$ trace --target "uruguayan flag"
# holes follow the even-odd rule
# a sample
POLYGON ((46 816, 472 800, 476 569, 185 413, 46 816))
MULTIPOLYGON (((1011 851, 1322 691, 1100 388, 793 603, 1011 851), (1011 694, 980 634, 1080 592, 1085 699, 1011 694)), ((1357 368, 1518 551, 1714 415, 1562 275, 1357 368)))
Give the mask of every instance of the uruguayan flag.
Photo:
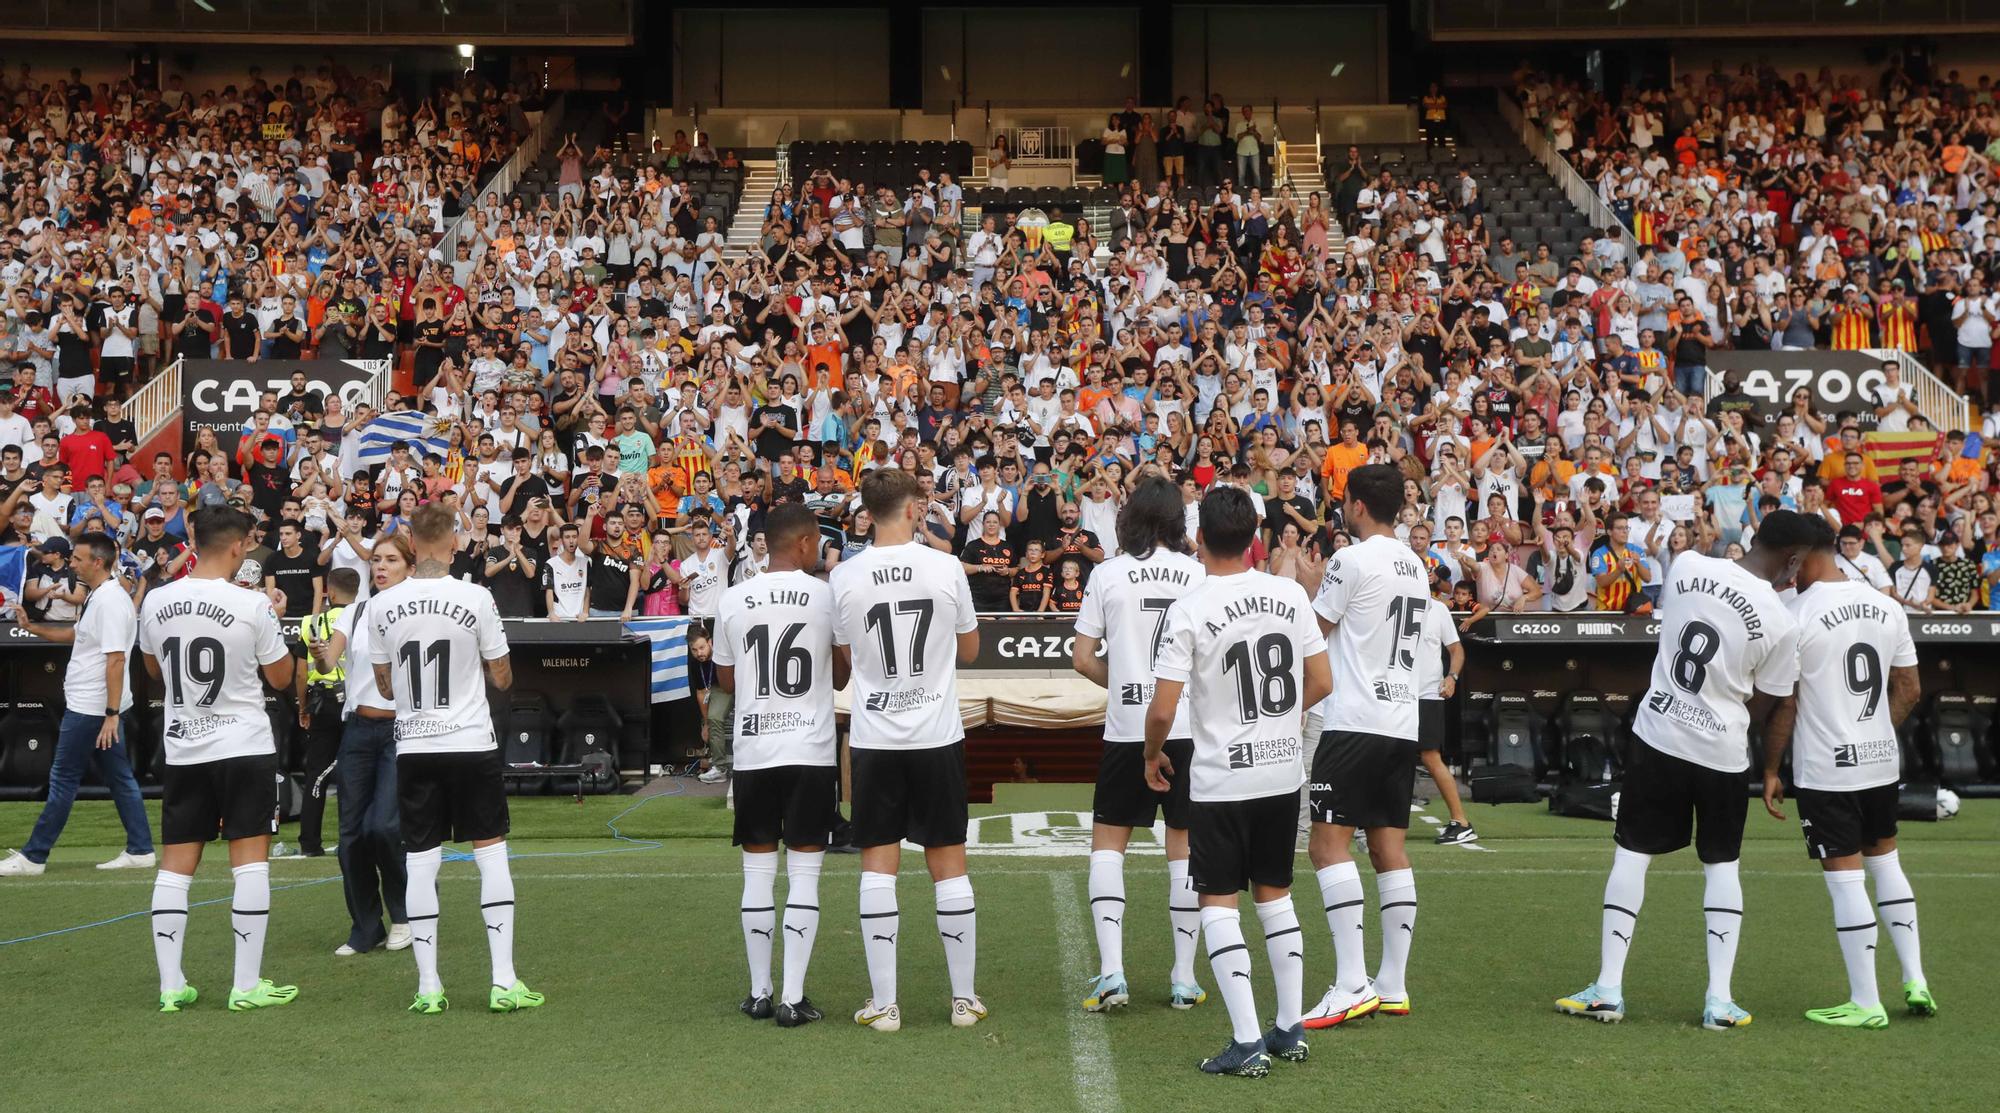
POLYGON ((687 634, 693 619, 684 616, 635 619, 625 624, 625 631, 649 637, 652 647, 650 681, 651 703, 670 702, 690 697, 691 693, 688 676, 687 634))
POLYGON ((421 412, 408 411, 385 414, 376 418, 363 428, 344 437, 341 446, 341 471, 344 476, 387 462, 393 443, 406 440, 414 453, 443 458, 448 455, 450 422, 421 412))

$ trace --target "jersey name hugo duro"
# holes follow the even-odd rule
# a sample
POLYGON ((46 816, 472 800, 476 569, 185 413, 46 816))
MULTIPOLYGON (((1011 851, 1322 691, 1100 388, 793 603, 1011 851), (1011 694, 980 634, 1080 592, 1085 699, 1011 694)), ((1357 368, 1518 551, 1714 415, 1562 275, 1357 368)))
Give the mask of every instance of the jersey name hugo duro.
MULTIPOLYGON (((1206 580, 1206 571, 1197 559, 1176 552, 1156 550, 1143 558, 1124 553, 1103 563, 1093 573, 1076 620, 1076 633, 1104 641, 1106 660, 1107 699, 1104 738, 1106 742, 1144 742, 1145 718, 1155 687, 1154 663, 1165 633, 1166 616, 1173 603, 1206 580)), ((1178 739, 1191 738, 1185 690, 1168 737, 1178 739)))

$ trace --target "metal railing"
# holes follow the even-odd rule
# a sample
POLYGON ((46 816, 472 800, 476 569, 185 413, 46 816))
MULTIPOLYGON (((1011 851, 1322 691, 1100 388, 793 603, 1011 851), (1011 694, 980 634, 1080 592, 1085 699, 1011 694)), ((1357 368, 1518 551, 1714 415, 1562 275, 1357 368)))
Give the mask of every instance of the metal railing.
POLYGON ((1635 264, 1639 258, 1639 245, 1624 222, 1599 198, 1596 191, 1553 146, 1537 123, 1527 118, 1521 107, 1506 90, 1496 90, 1496 99, 1500 113, 1519 134, 1524 145, 1555 179, 1573 205, 1587 215, 1595 230, 1615 229, 1620 242, 1624 246, 1628 262, 1635 264))
POLYGON ((456 248, 461 238, 472 226, 473 217, 486 193, 496 193, 503 199, 510 193, 524 171, 538 160, 561 125, 566 115, 566 99, 559 93, 546 104, 541 117, 509 158, 487 181, 476 188, 457 221, 447 230, 436 247, 443 267, 449 268, 455 259, 456 248))
POLYGON ((125 401, 127 414, 137 432, 141 444, 163 431, 179 412, 182 405, 182 374, 184 357, 176 357, 125 401))
POLYGON ((1903 380, 1910 385, 1914 402, 1927 421, 1939 432, 1974 429, 1974 412, 1970 399, 1938 377, 1908 353, 1898 349, 1872 349, 1868 353, 1886 362, 1893 360, 1900 366, 1903 380))

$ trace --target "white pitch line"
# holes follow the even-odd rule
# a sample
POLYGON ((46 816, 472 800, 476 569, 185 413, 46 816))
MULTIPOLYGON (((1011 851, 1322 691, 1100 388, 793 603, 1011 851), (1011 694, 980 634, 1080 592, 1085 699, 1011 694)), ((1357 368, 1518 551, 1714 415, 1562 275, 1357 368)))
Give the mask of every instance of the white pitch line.
MULTIPOLYGON (((1066 999, 1059 1004, 1066 1010, 1075 1092, 1079 1109, 1092 1113, 1118 1113, 1121 1107, 1116 1072, 1102 1018, 1089 1015, 1066 999)), ((1061 949, 1064 988, 1083 985, 1093 976, 1089 964, 1091 949, 1080 910, 1083 906, 1074 869, 1049 873, 1059 932, 1058 944, 1061 949)))

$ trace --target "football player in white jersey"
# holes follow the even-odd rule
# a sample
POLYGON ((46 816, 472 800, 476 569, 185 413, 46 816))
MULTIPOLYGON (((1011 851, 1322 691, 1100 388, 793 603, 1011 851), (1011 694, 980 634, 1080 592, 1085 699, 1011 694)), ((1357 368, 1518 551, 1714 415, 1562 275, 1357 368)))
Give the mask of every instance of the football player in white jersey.
POLYGON ((1124 853, 1134 827, 1151 829, 1157 816, 1164 812, 1173 952, 1169 999, 1172 1008, 1188 1009, 1206 999, 1193 967, 1201 914, 1188 875, 1187 811, 1192 742, 1184 698, 1164 748, 1175 771, 1166 794, 1155 793, 1145 783, 1143 764, 1144 718, 1154 687, 1154 660, 1171 604, 1206 578, 1201 563, 1188 554, 1183 503, 1176 484, 1154 475, 1139 483, 1116 518, 1120 553, 1094 570, 1076 620, 1072 662, 1077 672, 1107 690, 1104 742, 1093 805, 1093 830, 1088 882, 1089 909, 1100 953, 1100 972, 1082 1006, 1090 1012, 1126 1005, 1130 995, 1123 969, 1122 922, 1125 917, 1124 853))
POLYGON ((854 839, 861 849, 860 916, 872 997, 855 1015, 856 1022, 881 1032, 900 1029, 896 976, 896 941, 900 928, 895 879, 905 838, 923 847, 934 887, 938 932, 944 947, 952 990, 951 1023, 969 1028, 988 1014, 975 990, 976 914, 964 847, 968 821, 962 723, 958 711, 957 666, 976 658, 979 640, 977 619, 964 569, 952 555, 914 540, 923 504, 915 477, 897 468, 871 472, 861 483, 862 500, 874 523, 874 543, 833 570, 836 652, 851 662, 853 685, 849 737, 854 839))
POLYGON ((1449 820, 1433 841, 1439 845, 1470 843, 1479 839, 1465 814, 1454 776, 1442 758, 1441 747, 1446 739, 1448 703, 1455 695, 1465 656, 1457 626, 1446 603, 1432 596, 1426 608, 1418 661, 1419 731, 1420 757, 1448 810, 1449 820))
POLYGON ((1764 722, 1768 743, 1784 748, 1792 725, 1769 714, 1779 699, 1792 694, 1798 671, 1797 627, 1777 592, 1790 587, 1805 553, 1829 539, 1831 528, 1823 519, 1780 509, 1765 515, 1750 553, 1735 561, 1688 552, 1676 557, 1660 591, 1660 639, 1646 695, 1636 715, 1616 821, 1614 859, 1603 897, 1599 972, 1596 982, 1555 1003, 1559 1012, 1613 1022, 1625 1017, 1622 976, 1644 896, 1646 871, 1653 857, 1694 845, 1705 874, 1703 906, 1709 977, 1703 1015, 1703 1028, 1720 1031, 1745 1026, 1753 1019, 1732 1000, 1731 979, 1744 916, 1738 863, 1748 802, 1751 761, 1749 727, 1764 722))
POLYGON ((788 1029, 823 1018, 804 993, 804 981, 819 923, 818 887, 827 843, 835 823, 838 782, 833 693, 847 684, 847 666, 832 650, 834 621, 832 588, 818 577, 820 536, 816 516, 799 503, 784 503, 769 511, 764 532, 770 562, 768 570, 723 592, 712 645, 716 687, 733 694, 735 757, 735 844, 741 847, 744 879, 740 910, 752 985, 740 1009, 754 1019, 772 1018, 788 1029), (774 895, 780 842, 786 846, 789 884, 784 916, 784 984, 775 1004, 771 974, 772 936, 779 927, 774 895))
POLYGON ((419 976, 418 993, 409 1010, 426 1016, 441 1013, 449 1006, 437 970, 441 844, 447 840, 471 842, 480 878, 480 902, 491 961, 489 1010, 506 1013, 543 1004, 543 996, 528 989, 514 970, 515 894, 507 856, 508 811, 499 752, 486 693, 487 681, 502 692, 512 685, 511 663, 502 621, 488 589, 449 576, 454 547, 454 513, 442 503, 433 501, 411 514, 409 537, 417 562, 409 578, 373 596, 368 608, 370 662, 378 692, 395 704, 398 792, 408 883, 406 904, 419 976))
POLYGON ((284 691, 293 681, 294 661, 283 642, 277 610, 283 598, 233 584, 248 547, 249 519, 228 507, 210 507, 188 515, 198 554, 193 572, 147 593, 140 615, 138 641, 149 674, 161 685, 165 760, 162 801, 160 867, 151 903, 154 946, 160 973, 162 1012, 176 1012, 197 1000, 197 990, 186 983, 181 962, 188 923, 188 891, 206 844, 220 834, 227 842, 234 884, 230 923, 236 940, 234 980, 227 1007, 239 1011, 287 1004, 297 996, 297 986, 275 985, 260 974, 270 908, 269 841, 277 826, 279 773, 275 737, 265 709, 264 685, 284 691))
POLYGON ((1262 521, 1247 491, 1224 486, 1208 492, 1199 510, 1198 541, 1207 577, 1170 607, 1154 666, 1156 683, 1145 721, 1145 780, 1155 792, 1166 793, 1179 770, 1164 747, 1184 712, 1194 742, 1188 764, 1190 869, 1210 961, 1229 1016, 1232 1037, 1220 1053, 1199 1063, 1205 1073, 1259 1077, 1268 1073, 1273 1055, 1297 1063, 1309 1055, 1302 1025, 1303 937, 1291 895, 1299 788, 1304 782, 1302 707, 1323 698, 1332 686, 1326 648, 1305 592, 1294 580, 1253 570, 1247 553, 1262 521), (1275 1024, 1261 1031, 1237 900, 1246 887, 1254 899, 1275 981, 1275 1024))
POLYGON ((1391 465, 1364 465, 1349 474, 1344 503, 1345 522, 1357 541, 1330 556, 1313 607, 1326 638, 1336 682, 1321 709, 1322 730, 1311 766, 1311 831, 1308 844, 1336 953, 1336 978, 1303 1022, 1309 1030, 1327 1028, 1382 1009, 1401 1016, 1410 1010, 1405 974, 1415 927, 1417 893, 1405 845, 1415 767, 1419 760, 1418 661, 1430 593, 1422 564, 1394 532, 1404 498, 1404 477, 1391 465), (1365 965, 1362 883, 1350 849, 1357 828, 1367 832, 1367 850, 1376 875, 1382 943, 1379 971, 1371 980, 1365 965))
MULTIPOLYGON (((1896 842, 1901 753, 1896 729, 1921 697, 1917 658, 1906 613, 1869 583, 1847 577, 1830 542, 1809 552, 1796 577, 1799 593, 1790 608, 1798 626, 1799 683, 1796 695, 1781 700, 1772 717, 1793 720, 1791 774, 1809 856, 1821 861, 1850 986, 1847 1003, 1805 1012, 1808 1020, 1836 1027, 1879 1029, 1888 1026, 1875 975, 1879 909, 1901 964, 1905 1005, 1911 1015, 1934 1016, 1938 1008, 1923 976, 1915 898, 1900 865, 1896 842), (1876 902, 1871 908, 1864 880, 1874 881, 1876 902)), ((1770 815, 1783 820, 1782 746, 1766 743, 1763 798, 1770 815)))

